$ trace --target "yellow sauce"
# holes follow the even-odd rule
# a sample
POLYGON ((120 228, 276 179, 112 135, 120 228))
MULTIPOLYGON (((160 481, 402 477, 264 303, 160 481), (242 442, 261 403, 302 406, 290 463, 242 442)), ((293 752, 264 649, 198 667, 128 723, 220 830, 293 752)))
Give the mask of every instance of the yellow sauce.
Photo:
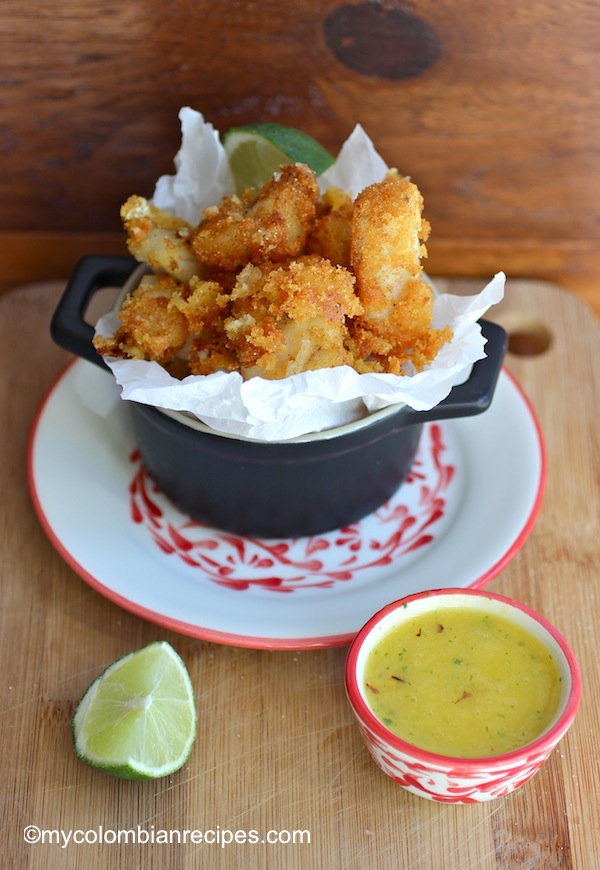
POLYGON ((492 756, 514 750, 530 742, 542 733, 552 719, 559 705, 561 693, 561 677, 554 659, 543 643, 527 631, 504 618, 475 609, 456 607, 432 611, 408 620, 385 636, 368 655, 364 677, 365 694, 375 715, 390 731, 413 745, 443 755, 466 758, 492 756))

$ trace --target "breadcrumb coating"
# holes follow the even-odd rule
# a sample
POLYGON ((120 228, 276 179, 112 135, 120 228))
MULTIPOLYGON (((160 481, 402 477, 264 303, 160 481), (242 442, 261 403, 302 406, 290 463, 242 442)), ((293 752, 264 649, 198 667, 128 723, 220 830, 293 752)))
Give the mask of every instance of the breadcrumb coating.
POLYGON ((186 281, 202 272, 202 266, 190 248, 191 225, 165 211, 154 206, 141 196, 131 196, 121 208, 120 214, 128 236, 127 243, 130 253, 137 259, 148 264, 156 272, 164 272, 181 281, 186 281))
POLYGON ((401 373, 403 365, 410 360, 416 370, 420 370, 435 357, 443 343, 451 338, 449 330, 441 332, 432 328, 434 295, 432 287, 424 277, 421 259, 427 255, 424 243, 429 236, 430 226, 422 217, 423 199, 416 185, 392 170, 384 180, 363 190, 354 203, 351 238, 351 265, 357 280, 357 292, 365 311, 355 332, 355 352, 362 361, 363 370, 373 369, 401 373))
POLYGON ((225 329, 232 347, 240 361, 242 374, 246 377, 283 378, 304 371, 350 364, 352 359, 346 345, 349 336, 347 321, 362 310, 354 291, 354 278, 348 271, 315 254, 293 260, 287 265, 265 272, 251 265, 241 273, 239 282, 232 294, 232 313, 225 323, 225 329))
POLYGON ((304 371, 349 364, 360 372, 388 372, 401 375, 408 362, 412 371, 424 369, 452 336, 451 328, 433 329, 433 291, 422 271, 430 225, 422 217, 423 201, 418 186, 392 169, 382 181, 363 190, 353 202, 349 194, 332 187, 321 196, 314 172, 302 163, 284 166, 256 195, 248 190, 243 197, 233 196, 206 210, 196 228, 137 196, 130 197, 121 209, 129 250, 152 270, 122 305, 119 330, 110 338, 95 337, 94 344, 102 355, 156 360, 180 378, 189 373, 204 375, 219 371, 239 371, 244 377, 283 378, 304 371))
POLYGON ((191 246, 198 260, 211 266, 231 272, 251 262, 278 261, 297 256, 302 252, 310 228, 315 218, 319 189, 313 172, 303 164, 292 164, 283 167, 273 179, 258 192, 254 201, 248 192, 246 200, 235 196, 224 198, 221 204, 204 211, 204 219, 192 235, 191 246))
POLYGON ((134 292, 124 300, 119 315, 121 325, 112 338, 95 337, 94 342, 97 351, 103 355, 153 360, 162 363, 169 361, 184 347, 188 339, 189 331, 185 316, 172 303, 173 296, 180 292, 182 285, 169 275, 145 275, 134 292))

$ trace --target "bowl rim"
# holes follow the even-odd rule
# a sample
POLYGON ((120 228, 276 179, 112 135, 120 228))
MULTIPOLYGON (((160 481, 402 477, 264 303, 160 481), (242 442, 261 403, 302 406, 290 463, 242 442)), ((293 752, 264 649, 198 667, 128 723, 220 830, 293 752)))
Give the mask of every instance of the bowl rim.
MULTIPOLYGON (((446 587, 421 591, 389 603, 374 614, 357 633, 350 645, 345 664, 345 687, 348 700, 357 719, 362 723, 384 743, 406 756, 422 764, 439 769, 452 769, 474 774, 485 768, 504 768, 522 759, 524 763, 534 756, 549 754, 570 727, 578 710, 582 691, 582 682, 579 666, 574 653, 565 638, 549 620, 525 604, 503 595, 482 589, 446 587), (526 744, 511 751, 491 756, 465 757, 444 755, 420 748, 404 740, 387 729, 375 715, 364 699, 359 684, 357 669, 359 655, 366 641, 388 615, 404 609, 411 602, 429 599, 433 608, 442 597, 489 599, 507 606, 509 610, 517 610, 536 623, 541 630, 541 634, 552 639, 563 655, 570 682, 564 693, 566 699, 562 710, 542 734, 526 744)), ((504 614, 506 619, 510 619, 510 614, 504 614)))

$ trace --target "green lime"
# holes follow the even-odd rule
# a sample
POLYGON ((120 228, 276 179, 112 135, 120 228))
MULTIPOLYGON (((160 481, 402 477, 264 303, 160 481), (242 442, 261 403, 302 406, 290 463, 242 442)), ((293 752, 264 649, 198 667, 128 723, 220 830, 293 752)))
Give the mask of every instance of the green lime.
POLYGON ((180 768, 188 758, 196 735, 197 717, 192 684, 184 662, 167 642, 156 642, 124 656, 108 666, 89 687, 77 705, 71 723, 75 752, 81 760, 109 774, 127 779, 153 779, 171 774, 180 768))
POLYGON ((298 163, 307 164, 318 176, 335 162, 334 157, 315 140, 298 129, 273 123, 260 123, 231 128, 223 137, 223 144, 236 185, 237 194, 241 194, 245 188, 261 188, 283 164, 298 163))

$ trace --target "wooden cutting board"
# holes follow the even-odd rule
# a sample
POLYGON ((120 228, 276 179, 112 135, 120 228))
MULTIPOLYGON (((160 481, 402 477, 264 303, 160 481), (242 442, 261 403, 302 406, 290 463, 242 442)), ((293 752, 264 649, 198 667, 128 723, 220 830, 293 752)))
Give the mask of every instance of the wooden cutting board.
MULTIPOLYGON (((27 440, 38 406, 69 357, 51 343, 47 325, 64 283, 22 286, 0 297, 1 404, 2 408, 0 550, 2 608, 0 612, 2 752, 2 865, 19 868, 241 868, 434 868, 438 870, 493 870, 500 868, 594 868, 600 866, 600 811, 598 797, 600 678, 596 604, 599 591, 599 468, 597 425, 600 365, 598 324, 584 303, 550 283, 508 280, 506 299, 493 315, 510 329, 514 349, 505 362, 528 394, 544 431, 547 454, 547 487, 540 515, 522 550, 489 587, 516 598, 546 615, 569 638, 583 670, 584 694, 577 720, 544 769, 528 784, 506 799, 474 806, 440 805, 414 797, 391 783, 370 761, 348 708, 343 687, 344 648, 278 652, 233 648, 175 634, 122 610, 89 587, 52 548, 31 505, 27 483, 27 440), (114 658, 158 638, 170 641, 187 662, 196 691, 200 724, 198 738, 189 763, 176 775, 156 782, 135 783, 113 780, 79 762, 72 752, 69 724, 74 705, 92 679, 114 658), (297 843, 161 844, 110 842, 119 830, 139 830, 140 837, 183 836, 183 830, 257 832, 261 840, 270 832, 307 831, 297 843), (46 842, 25 842, 26 826, 45 831, 46 842), (62 832, 91 842, 47 842, 62 832)), ((439 288, 460 292, 479 291, 482 282, 438 279, 439 288)))

